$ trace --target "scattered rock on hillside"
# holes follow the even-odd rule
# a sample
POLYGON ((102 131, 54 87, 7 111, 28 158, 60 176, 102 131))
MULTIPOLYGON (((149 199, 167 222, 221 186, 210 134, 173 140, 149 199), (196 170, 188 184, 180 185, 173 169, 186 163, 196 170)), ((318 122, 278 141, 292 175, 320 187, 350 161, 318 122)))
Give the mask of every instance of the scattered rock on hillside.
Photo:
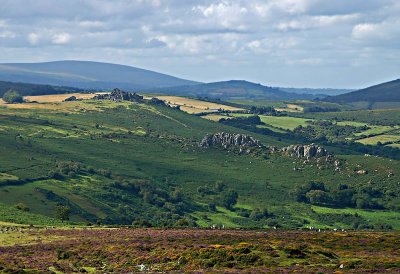
POLYGON ((131 93, 123 91, 117 88, 110 93, 106 94, 100 94, 94 97, 93 99, 98 100, 109 100, 117 102, 128 101, 135 102, 139 102, 143 101, 143 96, 141 96, 135 93, 131 93))
POLYGON ((335 157, 327 151, 324 147, 314 144, 310 144, 308 145, 292 145, 285 147, 280 150, 282 153, 294 158, 304 159, 303 164, 312 164, 316 159, 317 168, 321 169, 328 166, 332 166, 336 171, 340 172, 342 163, 335 157))
POLYGON ((216 147, 222 147, 226 149, 231 148, 237 148, 241 152, 251 153, 250 152, 249 148, 258 148, 263 147, 260 141, 248 135, 240 134, 234 134, 222 132, 213 134, 209 134, 204 137, 198 146, 205 148, 216 147))
POLYGON ((329 154, 325 148, 321 146, 315 144, 312 144, 308 145, 291 145, 287 147, 282 148, 282 152, 292 157, 311 159, 316 158, 325 157, 329 155, 329 154))

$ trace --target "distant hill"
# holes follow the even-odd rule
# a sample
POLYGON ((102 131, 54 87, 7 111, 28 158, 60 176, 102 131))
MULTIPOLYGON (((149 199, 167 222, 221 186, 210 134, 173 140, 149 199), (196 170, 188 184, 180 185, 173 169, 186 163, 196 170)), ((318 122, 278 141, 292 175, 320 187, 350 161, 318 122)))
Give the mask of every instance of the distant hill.
POLYGON ((266 86, 242 80, 232 80, 228 81, 225 81, 194 85, 189 85, 155 89, 150 89, 146 91, 164 94, 183 96, 190 96, 203 97, 227 99, 257 99, 280 100, 305 99, 312 99, 316 96, 308 94, 299 94, 287 92, 280 89, 266 86))
POLYGON ((292 93, 305 94, 309 94, 318 95, 319 97, 332 96, 348 93, 354 91, 354 89, 345 89, 325 88, 295 88, 279 87, 281 90, 292 93))
POLYGON ((400 79, 376 85, 363 89, 340 95, 327 97, 323 100, 325 101, 339 103, 348 103, 363 102, 367 102, 371 104, 382 102, 389 102, 391 103, 396 102, 400 102, 400 79))
POLYGON ((0 64, 0 80, 5 81, 66 86, 88 89, 101 89, 120 88, 128 90, 134 90, 148 88, 155 88, 196 84, 197 82, 182 79, 148 70, 122 65, 85 61, 54 61, 56 62, 34 63, 12 63, 0 64))
POLYGON ((19 83, 3 81, 0 81, 0 97, 2 97, 4 93, 11 89, 18 91, 22 96, 34 95, 58 94, 80 92, 83 90, 82 89, 69 87, 56 86, 46 85, 19 83))

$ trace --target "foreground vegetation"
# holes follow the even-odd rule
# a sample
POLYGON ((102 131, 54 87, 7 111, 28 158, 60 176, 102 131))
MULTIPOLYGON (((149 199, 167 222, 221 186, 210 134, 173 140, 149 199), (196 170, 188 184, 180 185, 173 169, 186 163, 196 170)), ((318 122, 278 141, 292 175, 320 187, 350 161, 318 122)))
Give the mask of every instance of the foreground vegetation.
POLYGON ((0 272, 19 273, 25 271, 45 273, 67 273, 78 272, 103 273, 116 272, 120 273, 131 272, 156 272, 235 273, 239 271, 250 273, 262 273, 266 272, 281 273, 293 272, 312 273, 330 273, 336 271, 344 271, 353 273, 388 272, 393 273, 400 270, 400 254, 397 244, 400 240, 400 233, 377 232, 281 231, 202 230, 196 229, 165 230, 141 229, 106 229, 102 228, 46 230, 20 227, 12 229, 10 226, 1 228, 5 232, 0 234, 0 272))

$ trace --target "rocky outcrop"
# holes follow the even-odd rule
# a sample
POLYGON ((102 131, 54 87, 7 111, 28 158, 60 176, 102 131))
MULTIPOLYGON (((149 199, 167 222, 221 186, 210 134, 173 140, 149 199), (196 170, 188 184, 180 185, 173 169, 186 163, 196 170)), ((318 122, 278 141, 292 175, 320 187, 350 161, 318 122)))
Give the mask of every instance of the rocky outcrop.
POLYGON ((100 94, 94 97, 93 99, 98 100, 109 100, 117 102, 127 101, 136 102, 142 102, 143 100, 143 96, 141 96, 135 93, 131 93, 123 91, 117 88, 110 93, 104 94, 100 94))
POLYGON ((328 156, 329 154, 325 148, 315 144, 312 144, 308 145, 291 145, 287 147, 283 147, 281 151, 289 156, 299 158, 303 158, 310 159, 324 157, 328 156))
POLYGON ((236 148, 241 151, 245 148, 254 148, 263 147, 260 141, 248 135, 240 134, 234 134, 222 132, 213 134, 209 134, 204 137, 198 146, 205 148, 216 147, 222 147, 227 149, 230 148, 236 148))
POLYGON ((77 101, 78 100, 76 96, 72 96, 67 98, 63 101, 67 102, 72 101, 77 101))
POLYGON ((148 101, 150 104, 163 106, 167 106, 167 105, 164 101, 154 97, 152 98, 148 101))

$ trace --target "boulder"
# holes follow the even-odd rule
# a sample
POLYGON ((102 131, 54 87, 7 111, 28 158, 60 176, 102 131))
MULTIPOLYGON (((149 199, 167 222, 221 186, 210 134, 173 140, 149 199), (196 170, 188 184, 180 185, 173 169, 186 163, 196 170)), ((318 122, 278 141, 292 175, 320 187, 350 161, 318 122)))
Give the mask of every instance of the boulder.
POLYGON ((309 144, 311 145, 291 145, 287 147, 282 148, 281 151, 286 154, 292 157, 309 159, 316 158, 325 157, 329 155, 326 149, 318 145, 314 144, 309 144))
POLYGON ((226 149, 231 148, 238 148, 239 151, 248 153, 251 151, 243 148, 250 148, 263 147, 260 141, 248 135, 240 134, 234 134, 222 132, 212 134, 207 134, 198 145, 203 148, 218 147, 222 147, 226 149))
POLYGON ((67 102, 72 101, 77 101, 78 100, 76 96, 71 96, 67 98, 63 101, 67 102))

